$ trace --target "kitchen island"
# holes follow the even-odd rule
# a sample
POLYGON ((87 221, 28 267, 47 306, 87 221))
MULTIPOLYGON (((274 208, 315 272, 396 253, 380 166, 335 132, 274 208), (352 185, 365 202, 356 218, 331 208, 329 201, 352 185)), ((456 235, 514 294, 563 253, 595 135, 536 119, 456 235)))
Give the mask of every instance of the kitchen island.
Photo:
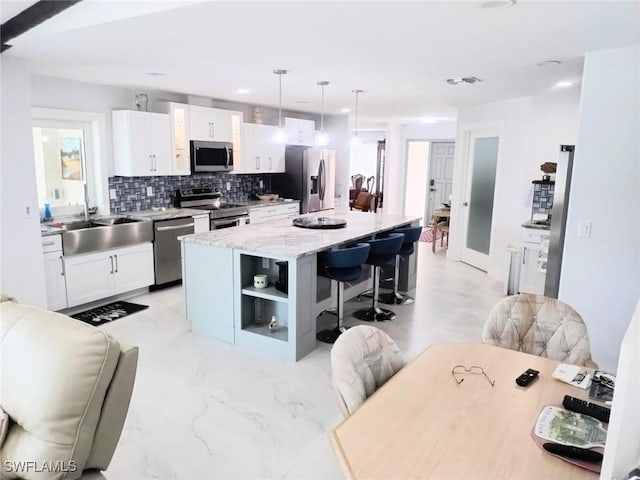
MULTIPOLYGON (((335 289, 329 279, 318 274, 317 253, 359 240, 365 240, 378 233, 419 222, 420 218, 357 212, 323 212, 305 216, 322 216, 343 219, 348 223, 344 228, 323 230, 299 228, 292 225, 290 219, 243 226, 181 237, 183 278, 187 319, 191 322, 194 333, 242 346, 249 349, 296 361, 312 351, 316 345, 316 317, 323 310, 332 306, 335 289), (267 274, 269 285, 265 288, 254 288, 255 274, 267 274), (274 316, 277 321, 276 329, 270 329, 268 325, 274 316)), ((371 283, 367 270, 362 279, 345 290, 345 299, 363 292, 371 283)), ((415 271, 416 257, 414 253, 403 271, 405 275, 404 284, 415 287, 415 271)))

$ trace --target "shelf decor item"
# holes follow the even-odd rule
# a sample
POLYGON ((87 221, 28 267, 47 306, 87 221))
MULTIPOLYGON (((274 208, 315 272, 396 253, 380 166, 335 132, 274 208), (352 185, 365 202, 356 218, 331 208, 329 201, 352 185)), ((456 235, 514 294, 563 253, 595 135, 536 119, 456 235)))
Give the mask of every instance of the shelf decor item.
POLYGON ((142 111, 147 112, 148 104, 148 98, 147 94, 143 93, 140 93, 135 95, 135 104, 138 111, 142 111))
POLYGON ((254 275, 254 287, 258 289, 266 288, 268 285, 268 276, 265 274, 258 274, 254 275))
POLYGON ((274 316, 272 316, 271 320, 268 325, 269 332, 274 334, 277 328, 278 324, 277 318, 274 316))

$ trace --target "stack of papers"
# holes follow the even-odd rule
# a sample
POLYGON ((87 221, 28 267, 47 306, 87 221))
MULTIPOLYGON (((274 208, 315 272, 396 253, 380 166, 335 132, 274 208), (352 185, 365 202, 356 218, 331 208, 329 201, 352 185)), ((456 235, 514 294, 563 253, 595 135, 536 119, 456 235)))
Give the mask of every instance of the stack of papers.
POLYGON ((590 378, 591 377, 586 368, 574 365, 566 364, 559 364, 553 373, 552 377, 566 383, 584 389, 588 389, 590 378))

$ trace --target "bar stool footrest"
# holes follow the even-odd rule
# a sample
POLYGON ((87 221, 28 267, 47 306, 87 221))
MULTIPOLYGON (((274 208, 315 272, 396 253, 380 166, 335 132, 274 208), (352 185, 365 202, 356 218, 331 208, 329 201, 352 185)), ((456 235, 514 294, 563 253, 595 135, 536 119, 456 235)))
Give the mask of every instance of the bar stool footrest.
POLYGON ((385 321, 393 320, 396 316, 396 314, 388 309, 376 308, 365 309, 354 312, 353 316, 359 320, 372 322, 385 321))
POLYGON ((379 302, 390 305, 405 305, 412 304, 416 301, 413 297, 395 292, 391 292, 389 293, 379 294, 379 302))

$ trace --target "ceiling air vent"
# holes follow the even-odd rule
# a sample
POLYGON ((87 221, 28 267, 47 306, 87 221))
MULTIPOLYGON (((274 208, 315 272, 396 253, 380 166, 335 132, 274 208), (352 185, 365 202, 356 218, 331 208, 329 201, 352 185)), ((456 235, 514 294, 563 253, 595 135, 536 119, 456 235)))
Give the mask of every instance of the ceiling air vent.
POLYGON ((447 83, 451 85, 457 85, 461 83, 465 83, 472 84, 477 82, 481 82, 482 80, 474 76, 469 76, 471 77, 454 78, 450 78, 446 80, 447 83))

